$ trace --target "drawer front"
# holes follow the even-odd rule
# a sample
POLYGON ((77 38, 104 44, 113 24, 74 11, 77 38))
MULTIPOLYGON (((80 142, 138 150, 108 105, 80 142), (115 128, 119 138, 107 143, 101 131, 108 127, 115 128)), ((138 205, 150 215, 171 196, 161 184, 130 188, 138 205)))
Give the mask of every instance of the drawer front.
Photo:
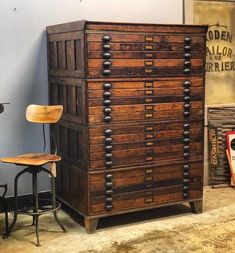
POLYGON ((166 139, 182 138, 186 131, 190 131, 190 137, 203 136, 203 120, 190 120, 188 128, 184 126, 184 121, 175 121, 177 122, 170 121, 160 122, 158 123, 154 122, 139 124, 137 123, 116 125, 89 127, 89 133, 90 153, 94 153, 99 152, 104 150, 104 146, 107 138, 112 137, 112 143, 111 143, 113 150, 122 149, 122 145, 125 149, 124 145, 128 143, 128 147, 132 142, 134 148, 137 142, 139 147, 152 146, 147 142, 153 142, 166 139))
POLYGON ((202 139, 202 135, 198 137, 184 138, 175 139, 159 140, 146 142, 145 145, 151 143, 152 146, 141 147, 141 143, 127 143, 119 145, 109 145, 109 143, 104 147, 103 151, 98 152, 90 153, 90 169, 93 170, 108 168, 112 167, 113 168, 120 166, 128 166, 142 164, 150 164, 168 160, 168 161, 181 160, 183 161, 186 158, 201 158, 203 154, 202 153, 202 146, 203 144, 202 139), (190 143, 186 143, 185 140, 190 140, 190 143), (110 152, 110 146, 112 150, 110 152))
POLYGON ((121 209, 136 208, 150 205, 148 204, 158 205, 173 201, 181 201, 201 197, 202 186, 203 166, 202 161, 197 161, 186 164, 180 163, 172 165, 163 165, 160 167, 152 166, 130 169, 126 170, 121 168, 119 171, 113 171, 91 174, 90 174, 91 208, 91 213, 110 211, 115 211, 121 209), (189 167, 185 170, 186 165, 189 167))
MULTIPOLYGON (((97 82, 93 81, 90 81, 87 83, 88 87, 88 106, 104 106, 104 100, 106 99, 110 100, 111 105, 140 104, 138 103, 144 104, 160 102, 173 102, 184 101, 185 93, 185 89, 184 83, 187 79, 183 78, 175 78, 173 79, 167 78, 163 79, 148 80, 122 81, 117 81, 117 80, 97 82)), ((203 99, 202 95, 204 90, 204 82, 203 78, 194 77, 192 78, 188 78, 187 81, 191 83, 190 87, 190 97, 191 101, 199 100, 203 99)))
POLYGON ((113 77, 122 76, 176 76, 193 74, 194 75, 203 75, 204 71, 205 43, 205 35, 192 35, 175 34, 177 35, 159 33, 159 34, 130 33, 126 34, 122 33, 114 33, 109 31, 104 33, 86 33, 87 49, 87 73, 90 78, 109 76, 113 77))
POLYGON ((89 124, 106 123, 127 122, 139 120, 145 121, 154 119, 158 121, 163 120, 175 120, 184 118, 185 106, 188 110, 188 116, 195 117, 203 117, 203 101, 192 101, 189 105, 189 103, 185 104, 184 102, 168 103, 164 103, 144 105, 124 105, 106 106, 88 107, 88 120, 89 124))

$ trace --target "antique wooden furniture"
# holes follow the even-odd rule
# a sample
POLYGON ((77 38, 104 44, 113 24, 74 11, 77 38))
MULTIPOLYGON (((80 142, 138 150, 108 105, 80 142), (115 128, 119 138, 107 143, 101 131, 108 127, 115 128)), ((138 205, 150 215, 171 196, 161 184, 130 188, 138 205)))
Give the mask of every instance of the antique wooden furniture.
MULTIPOLYGON (((3 192, 1 196, 0 195, 0 200, 3 204, 3 210, 5 214, 5 233, 3 234, 3 238, 5 238, 8 230, 8 206, 7 202, 5 198, 7 191, 7 184, 0 184, 0 189, 3 189, 3 192)), ((4 110, 4 105, 6 104, 10 104, 8 103, 4 103, 0 102, 0 112, 1 114, 4 110)))
POLYGON ((47 27, 48 50, 49 90, 51 104, 63 103, 64 109, 62 120, 51 128, 59 144, 59 153, 63 158, 58 168, 57 187, 59 198, 84 216, 87 233, 94 232, 99 218, 107 216, 187 202, 189 202, 194 212, 202 212, 203 159, 204 81, 205 47, 207 26, 137 24, 78 21, 75 22, 47 27))
POLYGON ((1 162, 15 164, 19 166, 28 166, 17 174, 14 181, 14 196, 15 206, 13 211, 14 215, 14 219, 7 232, 7 236, 9 236, 16 222, 18 213, 19 214, 29 215, 33 217, 33 224, 31 225, 36 225, 36 232, 37 242, 36 246, 40 246, 39 237, 39 226, 38 222, 39 216, 49 212, 53 212, 55 220, 63 230, 64 232, 66 231, 64 227, 60 222, 57 216, 57 213, 60 207, 60 203, 56 202, 55 183, 55 179, 52 167, 55 167, 55 163, 61 160, 61 157, 55 154, 49 154, 45 153, 46 147, 45 129, 44 126, 45 123, 56 123, 60 119, 63 110, 63 106, 59 105, 52 106, 36 105, 28 105, 26 112, 26 117, 29 122, 39 123, 43 123, 43 129, 44 149, 42 153, 33 153, 25 154, 14 157, 7 157, 1 158, 1 162), (26 173, 32 174, 33 199, 33 203, 30 203, 30 208, 21 208, 18 202, 18 181, 19 177, 26 173), (52 194, 51 199, 43 200, 39 198, 38 189, 38 173, 42 172, 47 173, 51 179, 51 188, 52 194), (49 165, 49 169, 44 167, 44 165, 49 165))

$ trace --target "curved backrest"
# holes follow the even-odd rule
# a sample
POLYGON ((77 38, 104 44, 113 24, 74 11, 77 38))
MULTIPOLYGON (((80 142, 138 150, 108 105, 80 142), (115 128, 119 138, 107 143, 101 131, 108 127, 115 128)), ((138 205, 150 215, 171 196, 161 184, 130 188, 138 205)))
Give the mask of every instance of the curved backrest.
POLYGON ((36 105, 32 104, 28 106, 26 110, 26 119, 31 122, 38 123, 54 123, 58 122, 62 114, 63 110, 63 106, 61 105, 52 105, 48 106, 42 105, 36 105))

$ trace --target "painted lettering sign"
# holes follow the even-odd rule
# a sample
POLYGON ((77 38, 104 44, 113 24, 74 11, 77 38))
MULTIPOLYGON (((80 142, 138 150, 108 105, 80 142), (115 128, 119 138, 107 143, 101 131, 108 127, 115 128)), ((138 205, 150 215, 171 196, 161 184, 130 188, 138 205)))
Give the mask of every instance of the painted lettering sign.
POLYGON ((206 71, 209 72, 215 72, 234 71, 235 69, 235 61, 234 61, 232 45, 233 41, 233 34, 229 31, 228 30, 227 26, 221 25, 218 23, 215 25, 211 25, 209 28, 207 35, 207 50, 206 71))

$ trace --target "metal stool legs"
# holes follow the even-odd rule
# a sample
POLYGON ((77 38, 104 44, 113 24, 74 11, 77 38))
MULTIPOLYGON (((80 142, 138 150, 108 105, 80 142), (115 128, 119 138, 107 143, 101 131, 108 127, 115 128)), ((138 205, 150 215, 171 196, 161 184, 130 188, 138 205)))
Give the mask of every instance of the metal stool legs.
POLYGON ((5 233, 3 235, 3 239, 7 238, 8 228, 8 205, 6 200, 5 197, 7 190, 7 184, 3 185, 0 185, 0 187, 4 188, 4 192, 2 196, 1 195, 1 199, 3 200, 4 207, 5 219, 5 233))
POLYGON ((25 169, 16 175, 14 183, 14 192, 15 208, 13 212, 14 214, 14 218, 12 223, 8 230, 7 235, 8 236, 9 236, 16 222, 18 213, 19 214, 30 215, 33 219, 32 225, 35 225, 35 229, 36 237, 37 241, 36 246, 40 246, 39 233, 39 216, 49 212, 52 212, 54 216, 55 220, 64 232, 66 232, 66 230, 62 224, 59 220, 57 216, 58 209, 59 209, 61 205, 57 202, 56 203, 55 183, 55 179, 52 173, 48 170, 43 167, 37 166, 33 166, 25 169), (31 210, 21 210, 18 206, 18 180, 20 176, 27 172, 31 174, 32 174, 32 178, 33 198, 33 209, 31 210), (50 175, 51 179, 51 188, 52 198, 51 196, 52 203, 52 207, 45 210, 44 209, 40 207, 39 203, 38 188, 38 173, 42 172, 42 171, 50 175))

